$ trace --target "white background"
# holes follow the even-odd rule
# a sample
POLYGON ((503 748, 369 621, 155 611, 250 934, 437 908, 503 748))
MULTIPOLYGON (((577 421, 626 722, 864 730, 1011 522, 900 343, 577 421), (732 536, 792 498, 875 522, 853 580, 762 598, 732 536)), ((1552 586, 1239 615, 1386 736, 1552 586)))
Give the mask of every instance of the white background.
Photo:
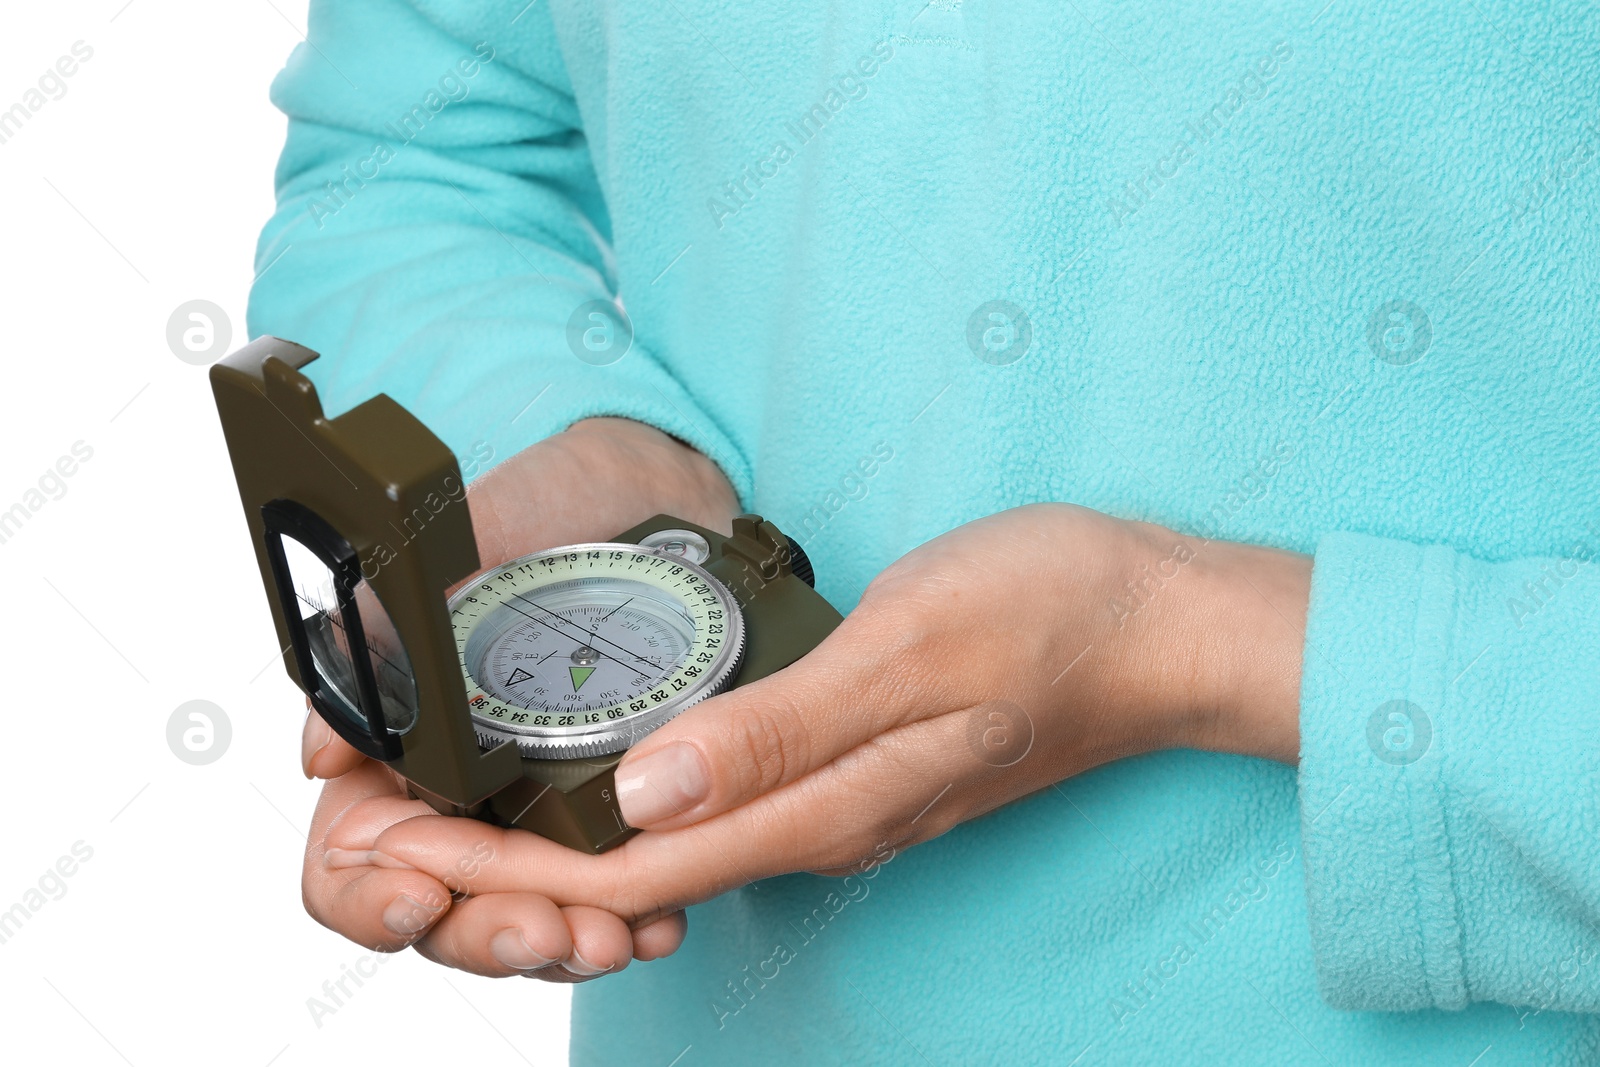
POLYGON ((19 903, 78 841, 93 853, 0 948, 0 1057, 10 1062, 253 1067, 343 1063, 553 1064, 566 1062, 568 990, 522 979, 493 981, 445 970, 410 952, 391 957, 319 1026, 306 1003, 370 953, 315 924, 300 906, 298 867, 317 786, 302 779, 297 758, 304 704, 281 666, 203 367, 181 362, 166 345, 167 321, 179 304, 205 298, 225 309, 239 348, 256 234, 272 209, 272 172, 285 124, 267 100, 268 85, 304 31, 304 0, 111 0, 65 3, 10 3, 0 45, 0 112, 13 106, 79 40, 95 53, 0 151, 0 339, 0 512, 20 502, 79 440, 94 453, 0 550, 5 695, 0 772, 6 822, 0 838, 0 913, 19 903), (211 765, 188 766, 167 747, 167 721, 179 705, 199 698, 221 706, 233 727, 230 747, 211 765))

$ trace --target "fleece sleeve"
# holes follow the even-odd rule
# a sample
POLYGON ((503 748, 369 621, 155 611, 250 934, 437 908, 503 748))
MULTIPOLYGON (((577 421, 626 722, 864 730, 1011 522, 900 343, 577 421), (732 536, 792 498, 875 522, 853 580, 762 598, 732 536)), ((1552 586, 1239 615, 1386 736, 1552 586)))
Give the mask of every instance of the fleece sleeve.
POLYGON ((1325 536, 1315 555, 1302 691, 1300 791, 1311 930, 1322 995, 1338 1008, 1398 1011, 1491 1001, 1543 1010, 1600 1012, 1600 557, 1600 533, 1591 530, 1563 554, 1490 564, 1445 548, 1351 534, 1325 536))
POLYGON ((508 5, 477 0, 311 0, 308 37, 273 84, 272 100, 290 119, 277 177, 277 209, 260 239, 249 313, 250 335, 275 334, 323 354, 308 370, 331 416, 383 391, 410 409, 473 468, 493 464, 584 417, 614 414, 652 424, 717 461, 742 497, 749 496, 750 478, 738 450, 653 354, 646 337, 631 337, 612 309, 618 301, 606 210, 546 4, 508 5))

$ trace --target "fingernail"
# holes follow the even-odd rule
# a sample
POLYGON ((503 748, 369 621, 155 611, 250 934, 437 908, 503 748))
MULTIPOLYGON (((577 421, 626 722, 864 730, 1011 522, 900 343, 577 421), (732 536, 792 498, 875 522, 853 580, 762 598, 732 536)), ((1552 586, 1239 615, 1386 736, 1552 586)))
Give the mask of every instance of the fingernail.
POLYGON ((383 925, 398 936, 410 937, 425 929, 442 909, 442 905, 433 908, 419 903, 407 895, 403 894, 394 899, 384 912, 382 918, 383 925))
POLYGON ((403 861, 374 850, 350 850, 330 848, 324 852, 324 865, 331 869, 342 869, 361 866, 372 866, 393 869, 413 870, 418 869, 403 861))
POLYGON ((674 742, 620 768, 616 780, 617 799, 624 819, 632 826, 641 827, 691 809, 705 799, 709 791, 709 780, 703 759, 695 747, 685 742, 674 742))
POLYGON ((309 779, 313 777, 311 767, 316 755, 332 741, 332 730, 317 711, 313 710, 308 713, 308 717, 303 731, 302 748, 302 767, 304 776, 309 779))
POLYGON ((324 865, 331 869, 345 869, 354 867, 371 865, 370 860, 372 853, 368 850, 350 850, 334 848, 328 848, 324 854, 324 865))
POLYGON ((540 955, 529 947, 521 931, 515 928, 508 928, 495 934, 490 943, 490 951, 494 958, 503 965, 518 970, 531 970, 551 965, 555 961, 540 955))
POLYGON ((569 958, 563 965, 564 969, 579 977, 590 977, 606 973, 613 967, 596 967, 584 960, 575 947, 569 958))

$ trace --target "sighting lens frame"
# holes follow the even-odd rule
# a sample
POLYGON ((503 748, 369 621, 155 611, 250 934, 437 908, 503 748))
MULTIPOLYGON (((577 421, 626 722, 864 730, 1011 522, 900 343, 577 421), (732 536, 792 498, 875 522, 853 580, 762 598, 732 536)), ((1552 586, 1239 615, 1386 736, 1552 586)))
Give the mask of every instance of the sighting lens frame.
POLYGON ((367 757, 390 763, 404 755, 399 737, 387 727, 355 590, 363 581, 358 554, 348 541, 314 511, 294 500, 278 499, 261 506, 265 545, 274 580, 273 588, 290 633, 292 649, 311 705, 338 735, 367 757), (289 536, 311 552, 332 576, 340 619, 348 644, 348 654, 355 681, 357 706, 353 708, 329 681, 313 656, 282 540, 289 536), (356 715, 365 721, 366 730, 359 729, 356 715))

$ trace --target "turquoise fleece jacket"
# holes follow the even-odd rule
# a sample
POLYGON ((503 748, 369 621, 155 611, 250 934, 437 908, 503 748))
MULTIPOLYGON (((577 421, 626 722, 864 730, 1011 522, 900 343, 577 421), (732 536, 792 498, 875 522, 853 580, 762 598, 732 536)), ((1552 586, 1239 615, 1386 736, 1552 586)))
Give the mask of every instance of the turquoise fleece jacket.
MULTIPOLYGON (((1553 0, 1478 0, 1474 3, 879 0, 848 4, 534 0, 312 0, 310 30, 272 90, 290 120, 274 215, 261 240, 249 325, 324 352, 311 372, 332 412, 387 391, 463 455, 501 459, 587 415, 627 415, 689 441, 723 466, 748 507, 797 532, 840 610, 893 558, 967 520, 1033 501, 1068 501, 1195 534, 1315 553, 1298 766, 1174 750, 1102 767, 843 880, 797 875, 746 887, 696 909, 680 953, 576 989, 571 1057, 578 1064, 1598 1064, 1600 1057, 1600 538, 1600 384, 1595 341, 1600 292, 1600 14, 1553 0), (588 301, 623 301, 634 336, 607 327, 588 301)), ((1182 576, 1169 559, 1131 578, 1124 599, 1063 609, 1127 616, 1182 576)))

